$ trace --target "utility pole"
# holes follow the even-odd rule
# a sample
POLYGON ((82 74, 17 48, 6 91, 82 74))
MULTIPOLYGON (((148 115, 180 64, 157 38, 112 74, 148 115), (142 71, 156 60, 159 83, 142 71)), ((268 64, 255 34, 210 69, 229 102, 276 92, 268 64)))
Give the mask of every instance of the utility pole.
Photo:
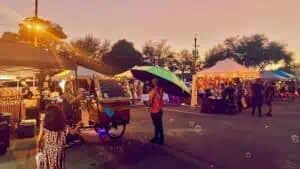
POLYGON ((198 52, 197 47, 198 49, 199 45, 197 45, 197 39, 198 41, 197 36, 197 35, 195 32, 194 43, 194 53, 193 51, 194 55, 194 58, 192 72, 193 76, 196 72, 196 65, 197 67, 196 63, 198 56, 198 52))
POLYGON ((38 0, 35 0, 35 18, 38 18, 38 0))
MULTIPOLYGON (((38 0, 35 0, 35 16, 34 16, 36 20, 38 17, 38 0)), ((38 45, 38 41, 37 32, 35 32, 34 35, 34 46, 37 47, 38 45)))

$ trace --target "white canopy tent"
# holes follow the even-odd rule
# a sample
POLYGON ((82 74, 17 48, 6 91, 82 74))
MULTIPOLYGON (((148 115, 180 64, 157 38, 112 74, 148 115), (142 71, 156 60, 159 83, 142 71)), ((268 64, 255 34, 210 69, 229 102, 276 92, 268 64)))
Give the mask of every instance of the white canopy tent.
POLYGON ((115 75, 115 77, 119 78, 123 78, 132 79, 133 77, 132 72, 131 74, 131 70, 127 70, 129 71, 126 71, 122 73, 115 75))
POLYGON ((197 104, 197 94, 198 96, 197 88, 198 90, 197 80, 200 78, 206 79, 213 78, 215 77, 219 79, 224 78, 230 79, 235 78, 245 78, 250 79, 259 78, 259 72, 252 68, 248 68, 244 66, 239 64, 233 60, 231 59, 227 59, 222 61, 217 62, 215 66, 212 67, 199 72, 197 74, 193 76, 192 88, 192 92, 191 105, 194 106, 197 104))
MULTIPOLYGON (((87 76, 91 77, 95 76, 102 77, 107 77, 107 76, 92 70, 81 66, 78 66, 77 71, 77 73, 79 77, 82 76, 87 76)), ((75 71, 67 70, 64 71, 55 75, 54 76, 55 79, 65 79, 63 78, 69 79, 75 76, 75 71)))
POLYGON ((257 76, 258 74, 258 73, 255 69, 249 68, 247 68, 239 64, 231 59, 225 59, 227 60, 220 61, 216 63, 216 65, 210 68, 209 68, 197 73, 197 76, 213 75, 216 76, 228 76, 232 77, 233 76, 238 77, 247 75, 248 76, 257 76))

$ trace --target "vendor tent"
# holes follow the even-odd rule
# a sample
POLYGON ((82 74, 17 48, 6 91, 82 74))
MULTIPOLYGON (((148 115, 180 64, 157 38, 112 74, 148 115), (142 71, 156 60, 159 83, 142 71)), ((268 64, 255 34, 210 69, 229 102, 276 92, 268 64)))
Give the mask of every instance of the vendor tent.
MULTIPOLYGON (((90 69, 85 68, 81 66, 78 66, 77 69, 77 74, 79 77, 82 76, 87 76, 91 77, 95 76, 100 77, 107 77, 107 76, 90 69)), ((74 76, 75 78, 75 71, 67 70, 64 71, 55 75, 54 74, 54 78, 58 79, 71 78, 71 76, 74 76)))
POLYGON ((220 61, 216 63, 216 65, 210 68, 204 70, 197 73, 197 76, 203 76, 207 75, 218 76, 226 76, 235 77, 248 76, 252 76, 257 77, 259 76, 258 72, 254 69, 250 68, 247 68, 239 64, 231 59, 225 59, 227 60, 220 61))
POLYGON ((55 53, 49 50, 43 49, 45 48, 34 47, 29 43, 15 42, 11 42, 0 40, 0 66, 5 67, 18 67, 23 68, 46 69, 73 69, 75 68, 75 64, 70 59, 56 55, 55 53))
POLYGON ((287 80, 288 78, 281 76, 280 76, 276 74, 271 71, 264 71, 260 73, 260 78, 264 80, 287 80))
POLYGON ((132 79, 133 77, 132 72, 131 74, 131 70, 127 70, 129 71, 126 71, 122 73, 115 75, 115 77, 119 78, 123 78, 132 79))
POLYGON ((227 59, 217 62, 216 65, 212 67, 199 72, 195 75, 193 77, 192 87, 192 91, 191 106, 195 106, 197 102, 197 94, 198 94, 197 90, 198 88, 197 83, 197 79, 202 78, 206 80, 202 80, 206 82, 209 81, 206 79, 214 78, 219 79, 217 83, 220 84, 220 79, 224 78, 228 79, 237 78, 244 78, 251 79, 258 78, 259 76, 259 72, 254 69, 245 67, 245 66, 239 64, 233 60, 231 59, 227 59))
POLYGON ((293 79, 297 76, 288 73, 280 70, 277 70, 273 72, 275 75, 283 78, 289 79, 293 79))

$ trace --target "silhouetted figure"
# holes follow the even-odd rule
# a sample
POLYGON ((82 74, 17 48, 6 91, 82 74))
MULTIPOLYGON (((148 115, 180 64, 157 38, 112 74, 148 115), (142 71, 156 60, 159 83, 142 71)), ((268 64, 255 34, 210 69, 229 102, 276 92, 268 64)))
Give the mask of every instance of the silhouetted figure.
POLYGON ((267 105, 269 109, 267 113, 266 112, 266 116, 272 116, 272 101, 273 97, 275 94, 275 84, 273 81, 272 83, 268 83, 267 87, 266 88, 265 94, 266 104, 267 105))
POLYGON ((263 104, 263 96, 264 88, 259 79, 257 79, 254 84, 253 83, 251 88, 252 90, 252 114, 254 117, 256 109, 257 107, 258 109, 259 117, 262 117, 261 113, 261 109, 263 104))
POLYGON ((237 79, 236 89, 237 93, 237 110, 239 113, 242 112, 243 103, 242 105, 242 99, 244 95, 244 91, 243 86, 240 80, 241 79, 237 79))

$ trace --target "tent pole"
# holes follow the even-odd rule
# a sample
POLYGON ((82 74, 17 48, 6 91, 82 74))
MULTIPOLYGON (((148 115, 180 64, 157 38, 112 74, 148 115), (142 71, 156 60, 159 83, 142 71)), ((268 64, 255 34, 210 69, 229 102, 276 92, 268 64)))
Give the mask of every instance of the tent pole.
POLYGON ((77 93, 78 91, 79 86, 78 81, 78 64, 76 60, 75 76, 75 89, 77 93))

